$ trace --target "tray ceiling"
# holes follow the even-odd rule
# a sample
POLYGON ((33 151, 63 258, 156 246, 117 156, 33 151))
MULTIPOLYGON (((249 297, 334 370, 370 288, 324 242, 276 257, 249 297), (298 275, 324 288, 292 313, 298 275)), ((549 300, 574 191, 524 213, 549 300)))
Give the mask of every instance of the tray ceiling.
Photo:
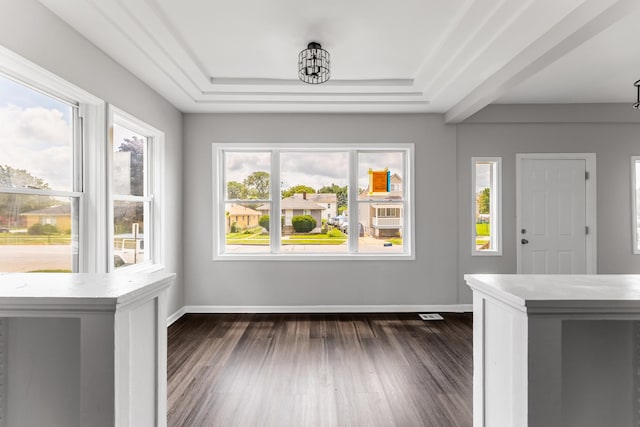
MULTIPOLYGON (((629 17, 640 5, 636 0, 413 0, 393 2, 378 0, 327 1, 320 3, 296 0, 248 0, 241 2, 182 0, 40 0, 44 5, 184 112, 445 112, 448 122, 462 121, 491 102, 535 102, 551 98, 555 102, 572 102, 571 92, 582 88, 569 89, 556 79, 571 79, 569 70, 595 57, 580 51, 582 46, 592 46, 624 62, 625 66, 638 65, 618 49, 611 52, 606 46, 633 30, 629 17), (317 41, 332 54, 332 80, 322 85, 308 85, 297 80, 297 54, 311 41, 317 41), (565 91, 553 90, 554 84, 565 91)), ((627 87, 636 80, 622 82, 637 70, 624 69, 625 73, 603 64, 596 71, 627 87)), ((609 103, 605 90, 584 98, 609 103)), ((620 88, 615 99, 624 94, 620 88)))

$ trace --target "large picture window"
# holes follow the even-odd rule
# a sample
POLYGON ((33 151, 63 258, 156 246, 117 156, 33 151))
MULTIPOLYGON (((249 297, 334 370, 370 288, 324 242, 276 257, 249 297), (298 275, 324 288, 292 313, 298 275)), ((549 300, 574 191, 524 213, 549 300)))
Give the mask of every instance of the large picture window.
POLYGON ((24 84, 0 75, 0 177, 0 271, 35 272, 79 272, 78 236, 79 232, 79 211, 83 196, 82 167, 82 137, 79 131, 79 103, 24 84))
POLYGON ((631 172, 632 180, 631 186, 632 194, 632 225, 633 247, 633 254, 640 254, 640 156, 633 156, 631 160, 631 172))
POLYGON ((227 259, 272 256, 284 258, 310 255, 316 258, 361 256, 406 258, 412 256, 412 209, 411 198, 412 144, 356 145, 315 144, 311 147, 302 145, 230 144, 213 144, 214 176, 214 212, 216 227, 214 258, 227 259))
POLYGON ((501 158, 472 158, 472 255, 502 255, 501 228, 501 158))

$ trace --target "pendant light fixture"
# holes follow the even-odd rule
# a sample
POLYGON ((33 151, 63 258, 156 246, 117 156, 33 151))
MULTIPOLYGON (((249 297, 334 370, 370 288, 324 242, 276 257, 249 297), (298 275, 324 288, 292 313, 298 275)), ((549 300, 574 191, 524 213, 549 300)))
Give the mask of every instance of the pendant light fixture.
POLYGON ((640 109, 640 80, 637 80, 634 84, 637 90, 637 99, 635 104, 633 104, 633 107, 637 109, 640 109))
POLYGON ((329 80, 330 76, 330 56, 328 52, 322 48, 320 44, 316 42, 309 42, 307 49, 300 51, 298 59, 298 75, 301 81, 310 84, 320 84, 329 80))

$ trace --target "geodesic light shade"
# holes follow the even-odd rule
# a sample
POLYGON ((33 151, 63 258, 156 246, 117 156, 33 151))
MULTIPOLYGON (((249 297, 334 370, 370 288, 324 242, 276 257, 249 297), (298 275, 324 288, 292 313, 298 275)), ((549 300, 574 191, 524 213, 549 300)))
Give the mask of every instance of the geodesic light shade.
POLYGON ((307 49, 300 51, 298 59, 298 74, 301 81, 310 84, 320 84, 329 80, 330 76, 330 55, 326 50, 322 49, 320 44, 316 42, 312 42, 308 44, 307 49))

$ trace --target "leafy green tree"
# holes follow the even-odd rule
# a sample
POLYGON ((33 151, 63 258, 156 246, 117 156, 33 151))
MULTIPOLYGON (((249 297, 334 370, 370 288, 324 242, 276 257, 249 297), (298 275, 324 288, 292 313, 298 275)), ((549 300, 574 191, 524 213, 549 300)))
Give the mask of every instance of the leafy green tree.
POLYGON ((341 187, 333 183, 329 186, 325 186, 319 189, 317 193, 323 193, 336 194, 337 198, 337 208, 339 214, 347 208, 348 200, 348 186, 341 187))
POLYGON ((489 214, 490 212, 490 188, 485 188, 478 196, 478 212, 481 214, 489 214))
POLYGON ((229 181, 227 184, 227 198, 230 200, 241 200, 246 199, 248 194, 248 190, 246 186, 242 183, 234 181, 229 181))
POLYGON ((270 175, 268 172, 260 171, 255 171, 244 180, 243 183, 247 189, 248 193, 248 199, 269 199, 270 181, 270 175))
POLYGON ((293 196, 295 194, 306 193, 313 194, 317 193, 315 189, 309 186, 302 184, 294 186, 293 186, 288 189, 282 191, 282 197, 285 198, 293 196))
POLYGON ((130 185, 131 195, 142 196, 144 195, 144 173, 143 169, 144 165, 144 140, 133 135, 132 139, 125 138, 123 143, 118 148, 118 152, 130 152, 130 185))
MULTIPOLYGON (((14 226, 19 224, 20 218, 20 213, 43 209, 57 204, 56 200, 47 196, 42 196, 19 194, 0 193, 0 225, 7 226, 14 226)), ((17 188, 44 189, 49 189, 49 185, 42 179, 34 176, 26 170, 14 168, 8 165, 0 165, 0 187, 17 188)))

